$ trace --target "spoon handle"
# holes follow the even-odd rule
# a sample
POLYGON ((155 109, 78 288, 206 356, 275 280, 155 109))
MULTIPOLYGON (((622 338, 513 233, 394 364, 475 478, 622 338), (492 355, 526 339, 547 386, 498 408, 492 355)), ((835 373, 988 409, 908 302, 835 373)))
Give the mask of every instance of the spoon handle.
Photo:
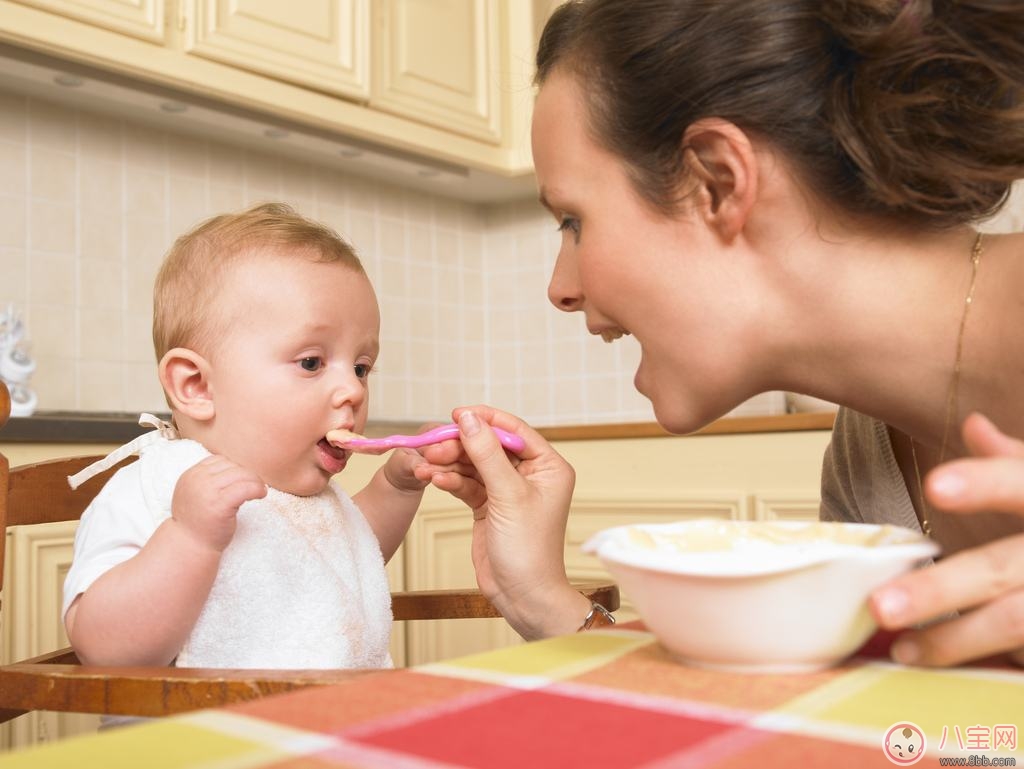
MULTIPOLYGON (((394 448, 418 448, 452 439, 457 439, 459 435, 459 427, 454 423, 441 426, 417 435, 394 435, 381 438, 369 438, 346 441, 343 445, 347 448, 355 450, 386 450, 394 448)), ((525 450, 525 441, 519 436, 498 428, 492 428, 504 447, 515 454, 525 450)))

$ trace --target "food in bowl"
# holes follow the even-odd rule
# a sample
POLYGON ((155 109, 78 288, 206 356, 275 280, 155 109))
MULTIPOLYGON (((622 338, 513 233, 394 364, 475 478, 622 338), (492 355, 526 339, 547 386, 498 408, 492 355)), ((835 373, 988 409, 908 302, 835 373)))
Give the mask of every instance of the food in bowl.
POLYGON ((642 619, 667 650, 684 663, 713 668, 749 672, 801 672, 823 668, 840 661, 858 649, 877 628, 867 608, 867 598, 875 588, 937 554, 940 547, 920 533, 890 525, 788 521, 743 521, 699 519, 666 524, 641 524, 621 526, 598 532, 583 545, 584 551, 597 555, 635 606, 642 619))

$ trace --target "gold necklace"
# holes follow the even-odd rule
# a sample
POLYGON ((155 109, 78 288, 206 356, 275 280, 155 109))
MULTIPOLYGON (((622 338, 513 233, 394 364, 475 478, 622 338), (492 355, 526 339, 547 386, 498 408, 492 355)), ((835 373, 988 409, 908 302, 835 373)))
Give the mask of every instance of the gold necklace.
MULTIPOLYGON (((979 264, 983 249, 983 233, 979 232, 973 244, 970 256, 972 267, 971 280, 965 300, 957 338, 955 362, 946 405, 942 443, 937 465, 944 461, 953 413, 958 404, 958 395, 962 358, 963 341, 967 318, 972 304, 979 264)), ((920 511, 919 517, 923 533, 929 537, 932 532, 932 526, 929 519, 931 510, 926 503, 915 445, 915 440, 911 436, 910 444, 918 491, 920 511)))

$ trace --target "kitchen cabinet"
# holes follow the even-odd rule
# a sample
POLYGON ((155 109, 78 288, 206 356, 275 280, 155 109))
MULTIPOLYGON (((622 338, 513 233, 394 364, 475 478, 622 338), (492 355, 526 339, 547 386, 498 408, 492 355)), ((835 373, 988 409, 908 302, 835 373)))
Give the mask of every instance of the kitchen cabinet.
POLYGON ((122 0, 18 0, 19 4, 32 7, 48 13, 72 19, 97 28, 155 43, 165 43, 165 26, 166 0, 137 0, 133 3, 122 0))
POLYGON ((375 4, 377 36, 374 41, 374 81, 371 106, 409 118, 423 120, 437 126, 497 145, 502 139, 502 104, 499 89, 503 45, 499 4, 490 0, 384 0, 375 4))
POLYGON ((14 53, 42 54, 47 62, 81 70, 87 89, 90 76, 128 82, 166 97, 244 111, 324 136, 391 149, 508 178, 530 174, 529 125, 532 110, 533 4, 511 0, 313 0, 285 4, 262 0, 0 0, 0 40, 14 53))
POLYGON ((370 92, 369 54, 370 50, 369 0, 308 0, 298 3, 281 3, 268 0, 192 0, 185 49, 188 53, 323 92, 357 100, 366 100, 370 92))

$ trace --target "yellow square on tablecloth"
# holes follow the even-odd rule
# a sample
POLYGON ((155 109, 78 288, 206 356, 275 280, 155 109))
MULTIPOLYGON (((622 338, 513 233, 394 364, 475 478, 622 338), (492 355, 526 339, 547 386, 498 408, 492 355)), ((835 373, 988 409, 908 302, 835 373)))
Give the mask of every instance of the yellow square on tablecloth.
POLYGON ((930 670, 886 665, 868 665, 854 670, 807 695, 798 697, 774 711, 772 715, 787 714, 832 727, 864 727, 883 730, 895 723, 909 721, 920 727, 930 740, 938 740, 945 729, 952 735, 956 726, 962 730, 977 725, 991 728, 999 725, 1014 724, 1018 733, 1024 732, 1024 675, 1014 672, 966 668, 947 670, 930 670))
POLYGON ((238 769, 263 765, 275 759, 293 754, 274 746, 214 731, 180 719, 168 719, 109 730, 97 735, 74 738, 39 747, 0 756, 0 768, 5 769, 50 769, 54 767, 102 767, 106 769, 173 769, 215 767, 219 769, 238 769))
POLYGON ((525 646, 518 646, 467 656, 436 665, 423 666, 418 670, 427 671, 435 668, 440 672, 457 675, 459 670, 481 671, 514 677, 539 677, 549 679, 563 679, 603 664, 633 649, 653 642, 653 637, 645 633, 617 632, 613 633, 589 632, 537 641, 525 646))

